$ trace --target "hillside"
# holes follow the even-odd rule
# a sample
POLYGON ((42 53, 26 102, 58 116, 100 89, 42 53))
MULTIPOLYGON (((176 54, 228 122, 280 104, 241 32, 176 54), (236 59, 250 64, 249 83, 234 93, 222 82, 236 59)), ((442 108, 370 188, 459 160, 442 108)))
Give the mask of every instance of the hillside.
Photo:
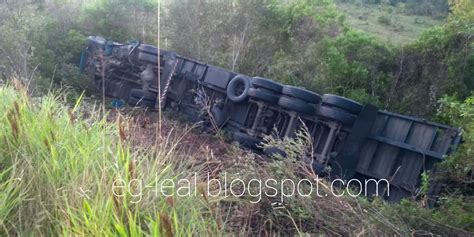
POLYGON ((337 9, 346 16, 346 23, 351 27, 374 36, 381 40, 381 41, 397 45, 401 45, 413 42, 420 36, 422 32, 434 26, 438 26, 442 25, 444 21, 443 17, 436 17, 411 14, 407 14, 402 6, 392 6, 388 4, 369 4, 336 2, 337 9))

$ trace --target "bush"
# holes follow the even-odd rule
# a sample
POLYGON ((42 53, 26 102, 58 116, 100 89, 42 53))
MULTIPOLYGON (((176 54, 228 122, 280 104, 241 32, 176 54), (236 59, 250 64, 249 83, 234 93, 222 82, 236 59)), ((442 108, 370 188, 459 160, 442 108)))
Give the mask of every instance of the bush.
POLYGON ((466 98, 474 88, 474 84, 471 78, 474 78, 474 51, 470 50, 470 34, 467 26, 460 21, 454 21, 442 27, 435 27, 423 32, 420 38, 414 43, 406 46, 396 54, 401 63, 396 67, 403 68, 391 90, 393 98, 397 97, 402 99, 391 105, 400 111, 420 116, 434 116, 438 105, 438 100, 445 95, 456 95, 460 98, 466 98))
POLYGON ((385 25, 391 25, 391 19, 388 17, 384 15, 382 15, 378 17, 377 20, 380 24, 385 25))
POLYGON ((415 17, 414 20, 414 24, 424 24, 424 21, 418 17, 415 17))
POLYGON ((456 189, 465 193, 474 193, 474 187, 470 184, 474 183, 474 152, 472 149, 474 146, 474 95, 461 102, 457 101, 454 97, 445 97, 440 100, 440 107, 438 110, 437 117, 440 121, 460 127, 462 130, 463 143, 458 147, 457 152, 441 164, 441 179, 448 180, 451 189, 456 189))
POLYGON ((393 6, 397 6, 400 2, 402 0, 389 0, 389 4, 393 6))

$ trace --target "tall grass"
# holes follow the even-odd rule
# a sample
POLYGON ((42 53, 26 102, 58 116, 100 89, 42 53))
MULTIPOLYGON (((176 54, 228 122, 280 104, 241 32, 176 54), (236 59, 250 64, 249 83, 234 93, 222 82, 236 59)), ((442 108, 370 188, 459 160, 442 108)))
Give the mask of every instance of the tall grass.
MULTIPOLYGON (((39 99, 29 97, 23 89, 15 89, 11 86, 0 87, 0 150, 0 236, 34 235, 129 236, 154 235, 159 236, 202 234, 215 234, 221 231, 210 204, 200 196, 176 199, 166 198, 159 195, 145 195, 139 203, 129 192, 123 191, 123 197, 115 196, 111 186, 119 177, 127 182, 133 179, 138 179, 151 186, 167 178, 174 179, 187 176, 185 155, 175 147, 180 137, 168 136, 168 141, 164 142, 152 153, 138 149, 132 149, 124 137, 121 123, 110 123, 100 116, 99 107, 90 105, 81 107, 81 97, 74 106, 65 106, 61 103, 62 97, 50 95, 39 99)), ((131 185, 131 191, 135 191, 139 187, 131 185)))

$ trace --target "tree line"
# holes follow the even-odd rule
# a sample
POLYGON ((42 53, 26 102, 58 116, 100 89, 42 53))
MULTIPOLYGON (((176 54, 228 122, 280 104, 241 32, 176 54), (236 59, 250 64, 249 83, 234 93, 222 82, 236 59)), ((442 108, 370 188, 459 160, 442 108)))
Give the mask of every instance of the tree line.
POLYGON ((447 94, 462 99, 469 96, 474 87, 472 40, 472 2, 464 0, 451 1, 451 12, 445 25, 429 29, 416 42, 402 46, 388 45, 367 34, 348 27, 344 16, 338 12, 333 2, 320 0, 296 0, 288 1, 270 0, 262 2, 242 0, 222 1, 167 0, 159 2, 151 0, 95 0, 73 1, 64 0, 6 1, 0 4, 0 28, 3 36, 0 40, 0 63, 3 73, 7 77, 14 75, 35 82, 38 89, 48 88, 51 82, 55 85, 70 85, 81 88, 87 87, 87 80, 77 72, 78 61, 87 35, 100 35, 122 43, 135 38, 153 44, 157 43, 159 34, 161 47, 174 50, 181 54, 246 74, 264 76, 324 93, 335 93, 362 101, 375 104, 382 108, 415 115, 434 117, 438 104, 438 100, 447 94), (161 22, 158 28, 158 4, 161 22))

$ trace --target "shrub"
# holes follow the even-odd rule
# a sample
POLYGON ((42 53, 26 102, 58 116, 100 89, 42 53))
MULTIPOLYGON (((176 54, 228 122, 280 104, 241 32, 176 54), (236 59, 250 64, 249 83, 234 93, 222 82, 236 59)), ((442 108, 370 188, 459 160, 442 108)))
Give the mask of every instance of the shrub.
POLYGON ((389 0, 389 4, 393 6, 397 6, 399 4, 400 0, 389 0))
POLYGON ((424 21, 418 17, 415 17, 414 20, 414 24, 424 24, 424 21))
POLYGON ((385 25, 391 25, 391 19, 388 17, 384 15, 382 15, 378 17, 377 20, 380 24, 385 25))
POLYGON ((451 184, 451 188, 460 188, 463 193, 470 193, 474 192, 474 188, 469 184, 474 183, 474 152, 472 149, 474 146, 474 95, 461 102, 457 101, 454 97, 445 97, 440 100, 440 107, 437 114, 438 119, 446 123, 449 123, 455 126, 459 126, 462 130, 463 143, 458 147, 457 152, 441 164, 441 171, 442 178, 449 180, 451 184))

